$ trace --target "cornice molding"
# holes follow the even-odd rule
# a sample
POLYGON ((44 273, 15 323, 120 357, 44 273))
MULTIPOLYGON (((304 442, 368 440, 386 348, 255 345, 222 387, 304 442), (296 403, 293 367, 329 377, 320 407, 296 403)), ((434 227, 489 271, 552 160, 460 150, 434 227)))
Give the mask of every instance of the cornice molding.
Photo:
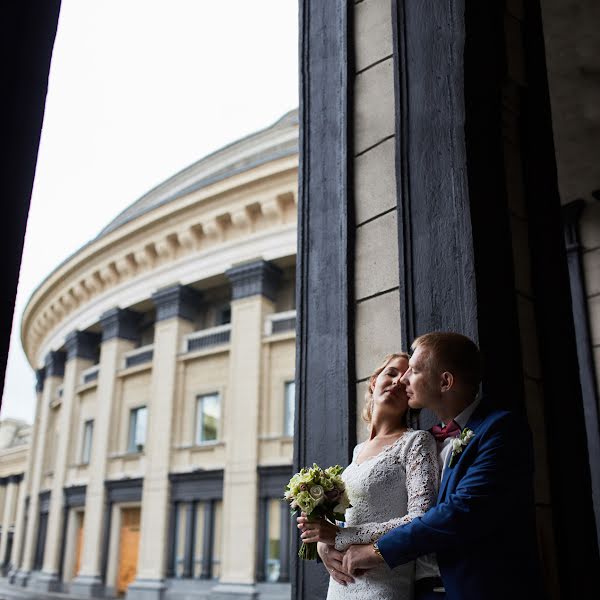
POLYGON ((252 256, 259 256, 270 261, 295 255, 297 245, 296 222, 277 228, 263 230, 247 237, 226 242, 201 252, 184 255, 172 263, 166 263, 131 280, 119 284, 79 307, 62 322, 52 329, 40 344, 36 346, 32 361, 34 365, 43 364, 43 358, 48 351, 62 347, 66 336, 74 329, 87 330, 94 325, 99 323, 100 315, 116 307, 130 307, 150 299, 155 290, 178 283, 182 285, 190 285, 196 282, 217 277, 223 278, 226 270, 252 256))
POLYGON ((297 184, 296 166, 284 172, 273 172, 261 190, 229 199, 209 200, 201 205, 197 202, 189 204, 182 213, 175 204, 162 207, 162 216, 147 227, 141 223, 149 218, 142 214, 137 229, 135 221, 107 235, 115 241, 107 245, 100 239, 97 253, 85 248, 49 277, 32 296, 23 315, 21 334, 23 346, 31 365, 36 366, 38 351, 46 339, 74 314, 98 298, 125 284, 138 280, 169 265, 175 264, 188 256, 200 256, 238 239, 251 238, 253 234, 269 229, 276 230, 296 222, 297 184), (131 238, 129 244, 124 238, 131 238))

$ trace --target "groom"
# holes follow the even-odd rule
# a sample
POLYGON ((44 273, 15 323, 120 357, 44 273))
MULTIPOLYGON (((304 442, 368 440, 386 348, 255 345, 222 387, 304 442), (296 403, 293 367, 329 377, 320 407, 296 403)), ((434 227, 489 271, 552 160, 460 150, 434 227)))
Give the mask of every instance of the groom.
POLYGON ((432 431, 438 440, 443 470, 437 505, 421 517, 384 535, 374 544, 350 546, 342 559, 342 570, 350 576, 384 562, 391 568, 430 553, 437 555, 443 586, 430 590, 427 596, 450 600, 538 599, 543 597, 539 575, 535 528, 532 446, 528 426, 520 417, 505 411, 495 410, 477 397, 481 376, 481 359, 479 349, 471 340, 457 333, 430 333, 415 339, 408 370, 403 377, 411 408, 430 408, 443 423, 432 431))

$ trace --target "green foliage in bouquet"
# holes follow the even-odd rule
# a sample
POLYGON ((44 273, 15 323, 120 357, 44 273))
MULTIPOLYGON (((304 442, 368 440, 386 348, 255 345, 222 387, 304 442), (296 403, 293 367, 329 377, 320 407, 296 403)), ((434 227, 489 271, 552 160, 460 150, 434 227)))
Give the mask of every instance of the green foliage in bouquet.
MULTIPOLYGON (((345 521, 345 511, 351 507, 345 485, 341 477, 343 470, 342 466, 336 465, 323 470, 317 464, 313 464, 312 468, 304 468, 293 476, 285 489, 284 498, 290 505, 293 515, 299 510, 307 514, 309 519, 316 519, 325 518, 332 522, 339 521, 345 521)), ((314 561, 317 557, 317 543, 303 543, 298 553, 299 558, 314 561)))

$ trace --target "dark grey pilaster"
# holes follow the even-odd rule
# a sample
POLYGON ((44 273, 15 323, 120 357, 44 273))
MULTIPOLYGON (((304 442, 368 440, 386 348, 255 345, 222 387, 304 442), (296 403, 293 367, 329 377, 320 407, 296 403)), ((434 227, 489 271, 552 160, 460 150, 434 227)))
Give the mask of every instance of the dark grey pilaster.
POLYGON ((256 581, 264 581, 266 576, 266 560, 267 532, 268 514, 267 516, 268 506, 268 499, 265 497, 260 497, 258 504, 258 529, 256 555, 256 581))
POLYGON ((98 360, 99 352, 99 347, 101 340, 101 335, 96 333, 81 331, 73 331, 66 337, 65 344, 67 353, 66 360, 71 360, 77 358, 86 359, 95 362, 98 360))
POLYGON ((192 321, 196 316, 201 304, 202 294, 198 291, 186 286, 179 285, 163 288, 151 295, 156 308, 156 322, 172 318, 179 318, 192 321))
POLYGON ((66 357, 66 353, 63 351, 50 351, 45 358, 45 377, 64 377, 64 370, 66 357))
POLYGON ((172 501, 171 500, 169 507, 169 526, 167 534, 167 553, 166 576, 167 578, 171 578, 175 576, 174 562, 175 558, 175 540, 176 538, 175 533, 177 509, 177 503, 172 501))
MULTIPOLYGON (((352 143, 349 134, 351 126, 351 91, 353 86, 352 43, 353 29, 351 19, 354 4, 343 0, 303 0, 300 4, 300 145, 297 280, 296 392, 294 470, 316 462, 323 465, 348 464, 355 441, 355 379, 353 336, 354 329, 353 316, 354 229, 351 186, 352 143), (331 364, 338 366, 332 377, 331 364)), ((325 598, 328 580, 324 569, 311 561, 293 560, 292 599, 325 598)), ((293 536, 294 557, 299 545, 298 536, 293 536)))
POLYGON ((290 513, 289 507, 286 503, 282 502, 280 508, 280 565, 279 582, 288 582, 290 578, 290 536, 292 523, 290 513))
POLYGON ((66 541, 68 525, 69 508, 66 503, 63 507, 62 528, 60 540, 60 553, 59 566, 58 577, 59 581, 63 581, 64 569, 64 564, 66 548, 66 541))
POLYGON ((113 308, 103 314, 100 319, 100 323, 102 328, 102 343, 114 338, 123 339, 133 341, 138 341, 139 337, 139 324, 141 319, 141 315, 134 311, 127 309, 113 308))
POLYGON ((226 271, 226 275, 230 280, 232 287, 232 300, 236 300, 255 295, 262 295, 275 302, 277 290, 281 276, 281 270, 273 264, 263 260, 256 261, 236 266, 226 271))
POLYGON ((190 578, 193 576, 194 558, 194 543, 196 524, 196 519, 195 502, 189 502, 186 507, 186 526, 184 552, 183 578, 190 578))
POLYGON ((45 368, 43 367, 35 370, 36 381, 36 385, 35 387, 36 393, 41 393, 43 390, 44 383, 45 377, 45 368))
POLYGON ((214 532, 214 500, 207 500, 204 504, 204 527, 202 545, 202 560, 201 573, 200 577, 203 579, 212 579, 212 573, 213 548, 214 532))
POLYGON ((106 500, 104 510, 104 525, 102 535, 101 577, 101 582, 106 583, 106 578, 108 563, 108 552, 110 540, 110 532, 112 516, 112 502, 106 500))
POLYGON ((592 488, 593 506, 595 515, 597 539, 600 543, 600 421, 598 411, 598 391, 590 330, 585 279, 582 267, 582 249, 579 233, 579 221, 585 204, 584 200, 576 200, 562 207, 563 222, 572 300, 572 306, 580 374, 582 397, 586 430, 592 488))

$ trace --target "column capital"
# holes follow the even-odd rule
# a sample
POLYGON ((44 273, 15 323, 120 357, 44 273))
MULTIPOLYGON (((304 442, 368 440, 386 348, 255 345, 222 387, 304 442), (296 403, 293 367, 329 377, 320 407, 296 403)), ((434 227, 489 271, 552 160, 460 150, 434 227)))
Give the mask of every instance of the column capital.
POLYGON ((45 377, 45 367, 40 368, 35 370, 36 382, 35 389, 37 393, 41 393, 43 390, 44 383, 45 377))
POLYGON ((45 358, 45 377, 63 377, 66 357, 66 352, 58 350, 60 351, 49 351, 45 358))
POLYGON ((156 322, 162 321, 175 317, 188 320, 193 320, 198 311, 202 298, 201 292, 187 286, 178 284, 173 286, 162 288, 151 295, 156 308, 156 322))
POLYGON ((262 295, 272 301, 275 301, 277 289, 281 276, 281 270, 271 263, 261 259, 260 260, 235 266, 227 270, 225 274, 230 280, 232 287, 232 300, 236 300, 255 295, 262 295))
POLYGON ((101 340, 101 334, 76 330, 67 335, 65 343, 67 354, 67 361, 76 358, 81 358, 95 361, 98 357, 98 347, 101 340))
POLYGON ((115 338, 133 341, 137 341, 139 338, 138 326, 141 319, 140 313, 129 309, 123 309, 116 307, 103 313, 100 318, 100 322, 102 329, 102 343, 115 338))

